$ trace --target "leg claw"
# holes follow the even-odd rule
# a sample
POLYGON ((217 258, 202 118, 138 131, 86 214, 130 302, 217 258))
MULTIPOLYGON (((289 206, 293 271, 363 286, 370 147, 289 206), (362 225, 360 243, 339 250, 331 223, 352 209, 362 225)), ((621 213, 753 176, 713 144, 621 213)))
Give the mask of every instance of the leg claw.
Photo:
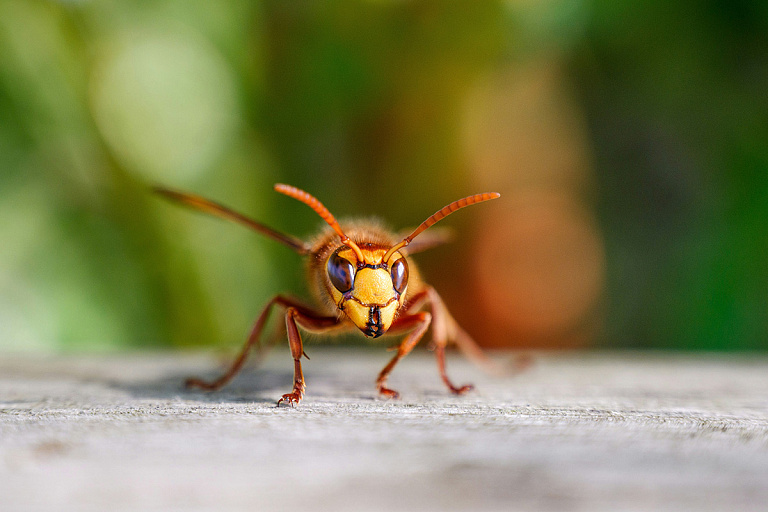
POLYGON ((303 397, 302 393, 298 392, 293 392, 291 393, 285 394, 278 400, 277 405, 279 406, 282 402, 286 402, 292 406, 294 406, 300 402, 303 397))
POLYGON ((457 395, 462 395, 474 389, 474 386, 470 384, 471 385, 465 385, 461 387, 449 386, 451 392, 457 395))
POLYGON ((400 395, 397 391, 387 388, 383 386, 378 387, 379 394, 389 399, 399 399, 400 395))

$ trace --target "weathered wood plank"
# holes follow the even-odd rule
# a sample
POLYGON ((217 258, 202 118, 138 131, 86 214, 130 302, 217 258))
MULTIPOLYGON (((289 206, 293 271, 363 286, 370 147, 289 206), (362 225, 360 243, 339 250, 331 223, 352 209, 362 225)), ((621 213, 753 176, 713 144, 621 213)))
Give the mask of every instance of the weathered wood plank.
POLYGON ((0 501, 2 510, 334 510, 765 510, 768 506, 768 359, 748 356, 678 356, 623 354, 573 354, 538 357, 530 370, 509 380, 488 377, 453 355, 448 368, 456 383, 475 382, 478 390, 464 397, 449 396, 438 378, 433 359, 426 353, 413 354, 396 369, 389 383, 402 393, 402 401, 378 400, 372 387, 376 374, 390 355, 380 350, 327 349, 309 345, 310 360, 305 365, 309 393, 299 408, 275 407, 275 400, 290 388, 292 366, 288 354, 277 350, 260 370, 249 370, 220 393, 206 394, 181 390, 182 378, 196 372, 214 376, 217 363, 205 356, 145 354, 51 358, 12 356, 0 358, 0 501))

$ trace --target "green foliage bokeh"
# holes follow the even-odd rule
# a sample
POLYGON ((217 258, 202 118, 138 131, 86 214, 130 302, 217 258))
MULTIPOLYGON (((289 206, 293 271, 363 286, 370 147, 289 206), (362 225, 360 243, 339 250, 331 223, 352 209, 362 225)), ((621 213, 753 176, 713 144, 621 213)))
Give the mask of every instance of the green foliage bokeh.
MULTIPOLYGON (((602 331, 592 340, 602 346, 689 349, 768 349, 768 255, 768 9, 762 1, 682 1, 412 2, 394 1, 338 2, 249 1, 61 2, 38 0, 0 0, 0 349, 30 350, 237 345, 266 300, 276 292, 305 292, 299 257, 240 228, 166 205, 150 194, 151 185, 158 183, 210 196, 284 231, 305 237, 320 224, 311 211, 276 195, 270 187, 282 180, 320 196, 338 216, 379 214, 398 228, 416 223, 448 201, 467 194, 473 179, 459 143, 462 109, 474 84, 495 70, 557 56, 567 70, 563 78, 586 122, 586 148, 593 160, 594 206, 605 245, 606 273, 602 331)), ((451 279, 433 270, 432 279, 451 279)))

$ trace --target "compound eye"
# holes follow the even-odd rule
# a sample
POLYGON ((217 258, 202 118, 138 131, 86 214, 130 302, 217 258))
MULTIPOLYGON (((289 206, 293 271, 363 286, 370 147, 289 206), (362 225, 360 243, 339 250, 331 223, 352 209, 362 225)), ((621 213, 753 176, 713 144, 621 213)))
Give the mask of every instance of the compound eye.
POLYGON ((342 249, 346 249, 346 247, 341 247, 332 254, 327 263, 327 273, 331 282, 336 289, 342 293, 344 293, 352 289, 354 281, 355 269, 351 262, 339 256, 338 252, 342 249))
POLYGON ((393 263, 391 269, 391 273, 393 285, 398 294, 402 294, 404 292, 408 282, 408 277, 409 275, 407 262, 404 258, 400 258, 393 263))

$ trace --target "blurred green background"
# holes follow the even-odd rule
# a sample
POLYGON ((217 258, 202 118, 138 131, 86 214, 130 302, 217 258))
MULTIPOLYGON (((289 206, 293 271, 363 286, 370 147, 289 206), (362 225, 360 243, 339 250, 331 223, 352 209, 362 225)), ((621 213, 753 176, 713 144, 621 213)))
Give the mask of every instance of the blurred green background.
POLYGON ((289 250, 244 229, 167 204, 148 191, 155 183, 208 196, 290 234, 309 237, 322 223, 307 207, 271 191, 273 182, 288 182, 317 196, 338 217, 379 216, 397 230, 412 227, 450 201, 480 191, 499 191, 503 199, 465 210, 444 222, 456 231, 455 242, 416 257, 427 279, 440 291, 457 319, 485 346, 517 348, 607 347, 723 350, 768 349, 768 8, 766 1, 438 1, 374 0, 355 2, 165 0, 140 2, 0 0, 0 350, 106 350, 131 347, 238 347, 267 298, 278 292, 305 293, 301 258, 289 250))

